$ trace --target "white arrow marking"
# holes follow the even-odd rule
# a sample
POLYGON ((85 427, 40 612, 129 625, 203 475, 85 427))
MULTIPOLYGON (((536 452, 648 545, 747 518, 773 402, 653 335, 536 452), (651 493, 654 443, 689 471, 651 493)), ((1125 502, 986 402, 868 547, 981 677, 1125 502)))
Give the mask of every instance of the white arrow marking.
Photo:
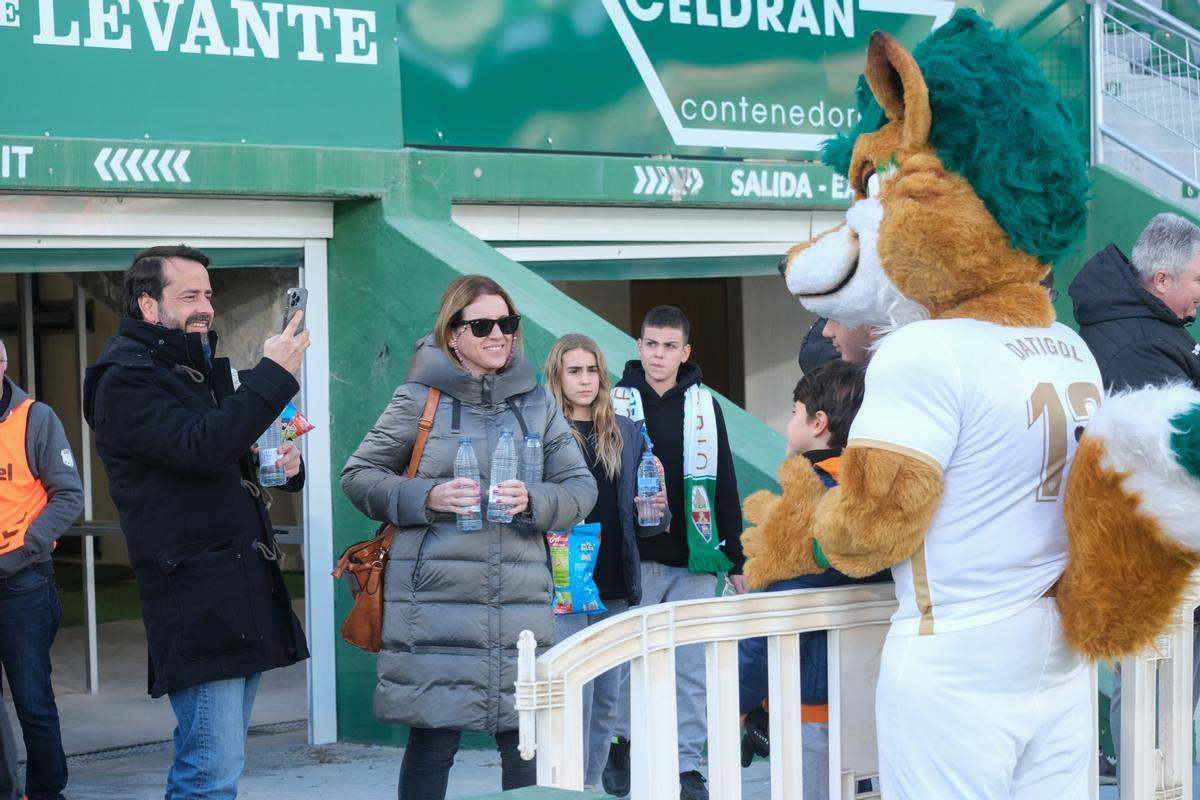
POLYGON ((166 150, 158 163, 158 167, 163 179, 168 182, 172 182, 176 179, 171 171, 170 161, 175 156, 176 150, 166 150))
POLYGON ((647 185, 644 194, 653 194, 658 182, 657 176, 654 167, 646 167, 646 171, 648 179, 647 185))
POLYGON ((637 182, 634 191, 635 194, 641 194, 646 183, 646 175, 642 167, 635 165, 634 169, 637 175, 637 182))
POLYGON ((694 179, 691 188, 691 194, 697 194, 703 186, 704 182, 701 171, 697 168, 693 168, 693 177, 694 179))
POLYGON ((125 163, 125 169, 128 170, 132 180, 139 181, 144 180, 138 166, 138 162, 144 153, 144 149, 134 149, 125 163))
POLYGON ((120 148, 115 153, 109 164, 110 169, 118 181, 123 182, 127 181, 128 177, 124 171, 122 166, 122 162, 128 151, 126 148, 120 148))
POLYGON ((111 182, 112 178, 106 167, 105 163, 107 159, 112 152, 112 149, 106 147, 101 150, 94 163, 94 166, 102 180, 106 182, 111 182))
POLYGON ((666 168, 660 166, 656 168, 661 182, 658 189, 657 194, 665 194, 670 187, 670 181, 668 172, 666 168))
POLYGON ((190 176, 185 170, 184 165, 190 155, 190 150, 181 150, 173 165, 176 174, 181 182, 191 182, 190 176))
POLYGON ((152 182, 157 182, 160 180, 154 168, 154 163, 160 152, 158 149, 152 149, 147 153, 145 158, 142 163, 141 168, 145 173, 148 180, 152 182))

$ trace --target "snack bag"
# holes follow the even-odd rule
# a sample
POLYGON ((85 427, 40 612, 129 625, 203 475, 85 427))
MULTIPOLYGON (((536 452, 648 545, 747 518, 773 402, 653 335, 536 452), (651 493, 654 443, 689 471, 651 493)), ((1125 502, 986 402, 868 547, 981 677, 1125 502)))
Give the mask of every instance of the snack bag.
POLYGON ((593 578, 593 574, 601 540, 600 523, 588 523, 574 526, 568 531, 549 531, 545 534, 549 552, 554 589, 554 613, 563 615, 600 613, 607 610, 601 600, 593 578))
POLYGON ((292 441, 315 428, 290 401, 281 414, 282 428, 282 437, 284 441, 292 441))

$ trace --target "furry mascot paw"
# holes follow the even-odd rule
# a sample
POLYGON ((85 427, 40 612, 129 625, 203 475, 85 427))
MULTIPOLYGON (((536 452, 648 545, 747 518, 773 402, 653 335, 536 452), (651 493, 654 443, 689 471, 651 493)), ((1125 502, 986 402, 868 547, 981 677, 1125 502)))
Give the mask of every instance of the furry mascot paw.
POLYGON ((744 569, 745 577, 750 588, 761 589, 777 581, 823 571, 815 561, 812 544, 812 521, 818 503, 827 490, 803 456, 793 456, 780 465, 778 476, 784 495, 780 497, 764 490, 748 497, 744 505, 744 517, 757 525, 743 532, 741 542, 747 559, 744 569))

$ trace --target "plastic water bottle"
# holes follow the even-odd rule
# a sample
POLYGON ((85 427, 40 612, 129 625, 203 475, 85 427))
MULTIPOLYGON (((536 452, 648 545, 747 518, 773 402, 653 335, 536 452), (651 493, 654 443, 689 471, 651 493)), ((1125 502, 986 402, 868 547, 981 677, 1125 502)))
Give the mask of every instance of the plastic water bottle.
MULTIPOLYGON (((460 445, 454 463, 454 477, 467 479, 473 481, 478 485, 480 477, 478 464, 470 437, 460 437, 460 445)), ((458 530, 466 532, 480 530, 482 526, 482 520, 480 503, 475 503, 467 514, 461 514, 457 516, 457 522, 458 530)))
POLYGON ((638 524, 644 526, 653 526, 659 524, 661 520, 661 514, 652 506, 651 499, 659 494, 660 490, 659 475, 652 452, 644 451, 637 470, 637 495, 636 502, 638 513, 638 524))
POLYGON ((516 479, 518 471, 518 460, 511 429, 501 429, 496 449, 492 456, 490 472, 490 484, 488 492, 488 502, 487 519, 492 522, 503 523, 512 523, 512 513, 502 504, 497 502, 496 492, 500 484, 506 481, 516 479))
POLYGON ((525 444, 520 455, 520 461, 517 478, 527 485, 541 483, 543 479, 543 449, 540 435, 535 432, 526 433, 525 444))
POLYGON ((277 417, 257 441, 259 464, 259 484, 264 487, 271 487, 283 485, 288 481, 285 471, 277 462, 278 458, 278 451, 282 443, 281 420, 277 417))

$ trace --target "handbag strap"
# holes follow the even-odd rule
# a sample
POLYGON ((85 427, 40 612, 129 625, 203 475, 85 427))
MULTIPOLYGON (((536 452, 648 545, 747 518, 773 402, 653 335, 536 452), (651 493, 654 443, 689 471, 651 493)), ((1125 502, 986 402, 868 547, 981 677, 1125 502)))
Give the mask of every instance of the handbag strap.
MULTIPOLYGON (((390 522, 382 524, 373 539, 353 544, 343 552, 331 574, 336 578, 340 578, 345 571, 351 567, 353 557, 358 551, 378 547, 378 555, 373 560, 380 565, 386 560, 397 527, 390 522)), ((438 389, 431 387, 418 425, 418 432, 406 474, 408 478, 414 478, 431 429, 441 393, 438 389)))
POLYGON ((427 399, 418 426, 418 431, 407 472, 407 477, 411 479, 415 476, 431 429, 441 393, 440 389, 429 387, 427 399))

